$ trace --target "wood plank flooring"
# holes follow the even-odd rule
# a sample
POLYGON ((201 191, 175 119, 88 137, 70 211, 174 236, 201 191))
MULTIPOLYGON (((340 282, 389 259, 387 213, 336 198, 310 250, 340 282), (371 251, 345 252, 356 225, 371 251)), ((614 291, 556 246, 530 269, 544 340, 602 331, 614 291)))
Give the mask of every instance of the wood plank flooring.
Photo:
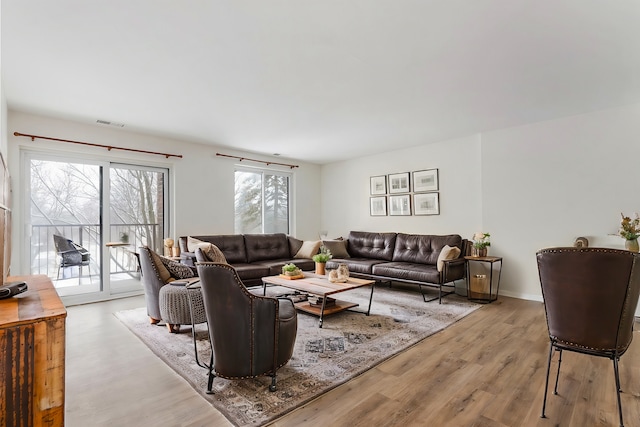
MULTIPOLYGON (((548 339, 543 304, 536 302, 500 297, 498 301, 487 305, 450 327, 272 423, 276 427, 312 425, 351 426, 467 426, 485 427, 522 426, 618 426, 618 420, 612 362, 606 359, 564 352, 558 395, 549 394, 546 419, 540 418, 548 349, 548 339)), ((144 306, 143 297, 137 297, 68 308, 66 426, 227 426, 232 425, 205 401, 180 377, 154 355, 111 314, 115 311, 144 306)), ((632 346, 620 363, 625 423, 627 427, 640 426, 640 325, 636 323, 632 346)), ((557 364, 557 355, 552 363, 552 373, 557 364)))

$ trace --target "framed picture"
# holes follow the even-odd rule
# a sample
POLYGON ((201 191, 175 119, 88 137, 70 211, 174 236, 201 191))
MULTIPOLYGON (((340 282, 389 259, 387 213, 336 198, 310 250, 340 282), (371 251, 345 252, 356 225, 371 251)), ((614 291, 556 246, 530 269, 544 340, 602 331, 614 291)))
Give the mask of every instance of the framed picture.
POLYGON ((409 172, 404 172, 406 173, 388 174, 389 190, 389 194, 398 193, 406 193, 410 191, 409 182, 409 172))
POLYGON ((426 170, 413 172, 413 186, 414 192, 425 192, 438 191, 438 169, 432 169, 426 170))
POLYGON ((384 196, 378 197, 370 197, 370 216, 387 216, 387 210, 386 197, 384 196))
POLYGON ((386 175, 380 176, 374 176, 370 178, 370 195, 382 195, 387 194, 387 188, 386 175))
POLYGON ((400 216, 411 215, 410 200, 410 195, 405 195, 389 196, 389 215, 400 216))
POLYGON ((422 194, 413 194, 414 202, 413 200, 414 208, 414 215, 439 215, 439 193, 426 193, 422 194))

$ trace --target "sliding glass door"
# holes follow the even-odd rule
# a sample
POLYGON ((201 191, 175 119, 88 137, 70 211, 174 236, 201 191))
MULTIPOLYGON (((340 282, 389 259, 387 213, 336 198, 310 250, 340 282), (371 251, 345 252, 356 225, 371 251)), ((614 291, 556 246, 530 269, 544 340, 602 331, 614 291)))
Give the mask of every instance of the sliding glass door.
POLYGON ((30 241, 28 258, 32 274, 45 274, 51 278, 59 294, 69 303, 106 299, 112 296, 141 293, 142 289, 137 251, 138 246, 147 245, 158 250, 162 245, 162 238, 168 228, 167 208, 168 170, 143 166, 58 158, 37 153, 26 153, 25 162, 29 172, 25 190, 28 195, 29 213, 26 241, 30 241))

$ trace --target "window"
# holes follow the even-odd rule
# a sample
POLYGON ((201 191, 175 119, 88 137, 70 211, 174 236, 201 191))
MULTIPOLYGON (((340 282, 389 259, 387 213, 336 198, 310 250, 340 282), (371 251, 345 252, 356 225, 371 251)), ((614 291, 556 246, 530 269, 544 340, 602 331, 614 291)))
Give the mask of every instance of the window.
POLYGON ((290 225, 290 174, 257 169, 236 169, 235 174, 235 233, 240 234, 281 233, 289 233, 290 225))

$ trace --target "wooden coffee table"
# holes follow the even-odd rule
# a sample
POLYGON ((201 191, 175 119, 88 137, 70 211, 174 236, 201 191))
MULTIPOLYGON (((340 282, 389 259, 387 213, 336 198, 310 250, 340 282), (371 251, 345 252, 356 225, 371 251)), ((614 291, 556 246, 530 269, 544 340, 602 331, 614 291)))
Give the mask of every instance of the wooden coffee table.
POLYGON ((303 301, 295 303, 296 308, 302 311, 319 316, 319 327, 322 328, 324 316, 347 310, 358 306, 358 304, 340 300, 336 300, 334 305, 326 307, 327 296, 361 287, 370 286, 371 290, 368 308, 366 312, 362 311, 357 311, 369 316, 374 289, 375 281, 355 278, 350 277, 346 283, 332 283, 328 281, 327 276, 317 275, 305 272, 304 278, 292 280, 276 276, 263 277, 263 291, 266 295, 266 288, 267 284, 280 286, 295 290, 322 298, 322 307, 312 307, 308 301, 303 301))

